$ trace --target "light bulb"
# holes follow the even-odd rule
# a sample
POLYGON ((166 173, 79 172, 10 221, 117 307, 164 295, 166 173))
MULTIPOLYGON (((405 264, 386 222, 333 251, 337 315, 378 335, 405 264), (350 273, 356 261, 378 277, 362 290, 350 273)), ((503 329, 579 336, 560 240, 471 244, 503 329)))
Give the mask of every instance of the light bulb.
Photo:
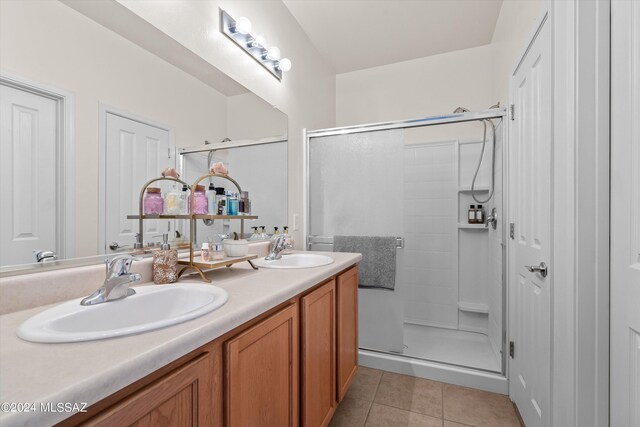
POLYGON ((280 58, 281 53, 279 48, 275 46, 270 46, 272 47, 267 48, 267 51, 266 58, 270 60, 275 61, 279 60, 280 58))
POLYGON ((264 36, 261 34, 256 35, 256 36, 251 38, 247 45, 248 48, 262 48, 266 44, 266 40, 264 36))
POLYGON ((292 65, 291 61, 287 58, 283 58, 279 61, 278 66, 278 68, 284 72, 288 72, 291 69, 292 65))
POLYGON ((264 35, 260 33, 258 33, 255 37, 253 42, 263 47, 266 45, 266 39, 264 35))
POLYGON ((240 17, 236 20, 235 27, 235 31, 241 34, 247 34, 251 32, 251 27, 252 29, 251 23, 249 19, 245 17, 240 17))

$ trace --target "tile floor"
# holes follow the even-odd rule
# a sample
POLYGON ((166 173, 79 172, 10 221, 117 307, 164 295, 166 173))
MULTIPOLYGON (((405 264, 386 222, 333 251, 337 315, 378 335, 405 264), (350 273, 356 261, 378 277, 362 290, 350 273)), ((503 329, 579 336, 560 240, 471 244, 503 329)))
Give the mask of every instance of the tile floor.
POLYGON ((439 382, 363 367, 359 367, 358 373, 345 397, 338 407, 330 426, 335 427, 461 427, 467 426, 482 427, 521 427, 512 404, 507 396, 439 382))

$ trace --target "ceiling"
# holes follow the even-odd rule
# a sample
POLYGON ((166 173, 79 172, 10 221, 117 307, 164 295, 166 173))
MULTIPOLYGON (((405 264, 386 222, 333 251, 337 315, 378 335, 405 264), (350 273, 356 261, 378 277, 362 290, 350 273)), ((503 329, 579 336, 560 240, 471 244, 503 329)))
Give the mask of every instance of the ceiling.
POLYGON ((489 44, 491 40, 503 0, 282 0, 304 30, 318 50, 338 74, 388 64, 489 44))

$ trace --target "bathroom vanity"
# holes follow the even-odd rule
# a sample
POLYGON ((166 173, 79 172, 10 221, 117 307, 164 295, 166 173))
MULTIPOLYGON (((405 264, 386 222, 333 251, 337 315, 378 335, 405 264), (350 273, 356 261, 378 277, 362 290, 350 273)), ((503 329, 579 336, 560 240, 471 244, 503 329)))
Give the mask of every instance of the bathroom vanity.
MULTIPOLYGON (((361 258, 360 254, 328 253, 335 261, 331 265, 293 270, 262 269, 255 271, 249 266, 238 266, 208 273, 215 284, 230 293, 227 303, 219 309, 194 320, 143 334, 107 340, 62 344, 40 344, 23 341, 15 336, 15 327, 46 307, 39 307, 0 316, 2 346, 0 356, 3 360, 0 375, 0 399, 4 402, 25 402, 44 403, 86 403, 86 412, 72 413, 45 411, 0 413, 0 425, 87 425, 106 426, 119 425, 224 426, 323 426, 328 424, 338 404, 348 389, 357 369, 357 263, 361 258)), ((195 279, 202 286, 211 286, 195 279)))

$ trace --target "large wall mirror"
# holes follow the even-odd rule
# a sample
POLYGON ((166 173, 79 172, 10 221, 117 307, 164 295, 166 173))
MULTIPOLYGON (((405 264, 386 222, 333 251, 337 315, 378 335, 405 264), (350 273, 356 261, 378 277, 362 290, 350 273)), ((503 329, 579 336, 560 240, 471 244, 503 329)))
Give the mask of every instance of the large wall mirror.
MULTIPOLYGON (((129 249, 138 230, 138 222, 125 217, 137 213, 140 187, 148 180, 159 176, 164 167, 176 167, 188 183, 206 173, 211 162, 222 161, 252 199, 252 213, 261 218, 249 226, 286 226, 287 210, 287 116, 175 42, 154 43, 154 53, 142 47, 148 40, 167 38, 143 23, 136 30, 111 27, 82 8, 90 8, 90 2, 28 1, 4 0, 0 17, 0 182, 0 274, 31 271, 49 262, 36 263, 36 251, 51 251, 62 261, 49 264, 61 266, 98 262, 102 257, 129 249)), ((158 235, 168 232, 173 241, 183 225, 167 220, 145 225, 145 243, 159 241, 158 235)), ((199 225, 199 233, 217 234, 226 231, 223 225, 199 225)))

